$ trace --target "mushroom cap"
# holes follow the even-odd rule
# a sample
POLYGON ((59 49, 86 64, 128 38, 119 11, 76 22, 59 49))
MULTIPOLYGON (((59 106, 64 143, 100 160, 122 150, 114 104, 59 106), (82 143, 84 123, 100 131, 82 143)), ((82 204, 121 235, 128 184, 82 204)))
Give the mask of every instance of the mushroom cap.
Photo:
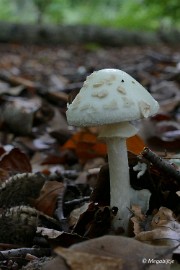
POLYGON ((70 125, 79 126, 96 126, 135 120, 148 117, 156 114, 159 108, 158 103, 143 86, 127 73, 117 69, 104 69, 93 72, 89 77, 88 75, 83 86, 71 104, 67 104, 67 120, 70 125))

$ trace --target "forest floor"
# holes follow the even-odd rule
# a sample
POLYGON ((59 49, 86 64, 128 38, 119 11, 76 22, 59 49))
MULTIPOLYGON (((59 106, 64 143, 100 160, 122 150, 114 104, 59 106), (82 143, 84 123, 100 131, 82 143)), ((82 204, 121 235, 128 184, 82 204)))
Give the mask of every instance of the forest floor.
MULTIPOLYGON (((65 269, 79 269, 86 266, 88 258, 86 255, 91 256, 91 263, 88 269, 93 269, 93 260, 97 259, 107 270, 111 265, 111 261, 105 261, 105 253, 97 253, 87 249, 84 257, 82 255, 84 246, 76 250, 70 249, 74 261, 69 259, 69 253, 61 248, 109 234, 110 227, 110 219, 106 220, 105 213, 111 213, 109 206, 109 187, 106 182, 107 193, 103 196, 102 192, 90 195, 98 180, 103 178, 98 172, 101 166, 106 164, 106 150, 97 139, 97 129, 76 129, 68 126, 65 113, 68 100, 72 99, 73 93, 81 88, 87 76, 95 70, 106 68, 117 68, 125 71, 142 84, 160 104, 160 109, 157 115, 149 119, 136 123, 140 130, 136 139, 130 141, 128 145, 130 167, 136 164, 144 146, 151 149, 155 159, 154 165, 149 167, 148 179, 153 178, 153 184, 141 183, 139 189, 146 188, 150 190, 152 194, 149 215, 152 219, 162 205, 165 209, 165 219, 169 227, 169 220, 173 221, 176 227, 173 238, 167 230, 168 239, 179 242, 179 217, 180 213, 179 190, 179 177, 176 173, 180 165, 180 54, 179 47, 157 46, 143 46, 105 47, 95 44, 60 46, 43 46, 0 43, 0 50, 0 161, 0 206, 1 210, 0 221, 1 230, 0 235, 0 269, 65 269), (49 268, 42 268, 44 262, 37 259, 48 255, 56 247, 57 254, 66 261, 57 262, 63 268, 58 268, 52 264, 49 268), (174 163, 175 176, 166 174, 166 164, 160 169, 156 155, 174 163), (85 205, 79 218, 77 214, 72 215, 73 209, 85 205), (94 218, 101 211, 101 226, 94 222, 94 218), (14 248, 23 253, 4 253, 14 248), (81 258, 79 268, 75 268, 79 253, 81 258), (40 251, 31 247, 35 244, 40 247, 40 251), (56 234, 52 235, 48 230, 53 229, 56 234), (25 266, 30 261, 33 265, 25 266), (96 206, 96 202, 103 206, 96 206), (161 199, 157 202, 158 195, 161 199), (153 185, 155 180, 155 189, 153 185)), ((131 234, 144 243, 144 239, 138 236, 143 231, 137 218, 133 223, 131 234)), ((123 268, 132 264, 139 269, 144 269, 135 255, 129 263, 125 259, 122 264, 123 268)), ((113 255, 109 249, 108 258, 116 257, 113 268, 120 264, 119 258, 125 258, 125 253, 113 255)), ((150 251, 147 246, 142 258, 151 251, 151 257, 165 254, 164 249, 150 251)), ((179 260, 179 252, 174 253, 169 251, 168 255, 171 260, 179 260)), ((107 248, 111 240, 104 239, 102 243, 96 244, 107 248)), ((114 246, 130 244, 131 250, 136 250, 132 243, 117 242, 114 246)), ((135 217, 144 219, 145 215, 138 216, 138 210, 134 208, 135 217)), ((137 185, 134 174, 132 175, 131 184, 137 185)), ((107 167, 103 174, 108 178, 107 167)), ((169 269, 170 264, 161 269, 169 269)), ((154 163, 147 158, 146 162, 154 163)))
MULTIPOLYGON (((0 78, 2 82, 7 81, 6 85, 2 84, 1 90, 10 94, 13 89, 10 89, 8 83, 12 86, 20 86, 19 94, 28 95, 32 89, 43 96, 49 102, 48 98, 51 94, 51 103, 56 103, 60 110, 65 112, 66 108, 66 96, 73 90, 80 89, 87 75, 96 70, 104 68, 116 68, 121 69, 127 72, 145 86, 148 90, 161 105, 160 113, 167 114, 171 114, 172 118, 179 118, 179 92, 180 52, 178 47, 156 46, 117 47, 103 47, 95 44, 63 46, 48 47, 29 45, 7 44, 0 44, 0 78), (53 94, 59 95, 59 102, 58 97, 52 98, 53 94)), ((165 141, 165 147, 162 143, 162 151, 169 146, 174 149, 173 144, 174 138, 168 138, 165 141)), ((150 134, 144 133, 145 138, 149 138, 153 135, 153 131, 149 129, 150 134)), ((177 139, 180 134, 173 134, 177 139)), ((156 137, 161 135, 156 133, 156 137)))

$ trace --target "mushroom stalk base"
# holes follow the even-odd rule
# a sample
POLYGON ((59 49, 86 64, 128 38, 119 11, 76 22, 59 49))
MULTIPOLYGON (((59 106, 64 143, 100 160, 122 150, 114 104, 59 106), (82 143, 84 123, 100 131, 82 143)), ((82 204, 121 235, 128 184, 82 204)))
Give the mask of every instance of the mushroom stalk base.
POLYGON ((128 209, 130 206, 130 201, 131 197, 129 175, 128 159, 127 155, 126 138, 106 138, 106 140, 108 151, 108 158, 110 174, 110 189, 111 207, 115 206, 118 207, 118 212, 114 220, 113 225, 114 228, 117 229, 122 226, 126 233, 127 232, 130 215, 130 211, 128 209))

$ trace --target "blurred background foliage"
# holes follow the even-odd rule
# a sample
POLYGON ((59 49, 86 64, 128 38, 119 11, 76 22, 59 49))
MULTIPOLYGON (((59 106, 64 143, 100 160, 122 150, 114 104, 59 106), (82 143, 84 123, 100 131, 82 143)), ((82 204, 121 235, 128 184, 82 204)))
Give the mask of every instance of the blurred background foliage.
POLYGON ((177 28, 180 27, 180 0, 0 0, 0 20, 13 22, 28 23, 34 23, 39 24, 43 23, 56 24, 86 24, 97 25, 130 29, 149 30, 153 30, 177 28))

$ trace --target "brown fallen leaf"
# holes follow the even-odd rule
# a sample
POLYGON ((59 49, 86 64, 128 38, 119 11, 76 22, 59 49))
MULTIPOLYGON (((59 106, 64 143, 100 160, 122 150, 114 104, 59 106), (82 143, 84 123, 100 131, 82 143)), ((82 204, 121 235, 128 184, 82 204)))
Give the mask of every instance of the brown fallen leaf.
POLYGON ((131 206, 131 210, 133 213, 133 217, 131 219, 132 223, 133 221, 134 230, 134 234, 136 235, 140 233, 143 229, 143 225, 145 221, 146 218, 144 214, 142 214, 141 207, 138 205, 133 205, 131 206))
POLYGON ((96 185, 91 194, 91 196, 90 200, 99 204, 100 205, 110 205, 110 183, 109 178, 110 180, 109 173, 109 168, 108 164, 104 164, 106 165, 102 166, 100 170, 98 175, 97 176, 97 180, 96 185))
POLYGON ((75 225, 80 217, 80 215, 84 213, 88 208, 90 203, 86 203, 84 204, 80 207, 75 209, 71 212, 69 217, 68 220, 69 226, 71 227, 75 226, 75 225))
POLYGON ((43 236, 45 236, 51 239, 53 239, 59 237, 61 234, 62 236, 63 231, 59 231, 54 229, 51 229, 43 227, 37 227, 36 233, 41 234, 43 236))
POLYGON ((106 234, 110 231, 111 223, 111 219, 113 218, 113 214, 109 206, 100 207, 98 204, 94 203, 89 203, 87 210, 85 206, 85 208, 84 212, 80 214, 76 224, 75 225, 73 229, 73 233, 76 233, 85 237, 92 238, 98 237, 106 234))
POLYGON ((11 175, 15 173, 31 172, 32 171, 30 161, 26 154, 21 151, 21 150, 17 148, 13 148, 10 152, 7 152, 3 154, 0 158, 0 168, 10 173, 11 175))
MULTIPOLYGON (((160 226, 165 226, 169 227, 169 222, 173 222, 177 220, 176 219, 174 215, 173 216, 173 211, 165 207, 161 207, 158 212, 159 213, 155 214, 152 220, 152 228, 156 228, 160 226)), ((180 226, 179 224, 179 228, 180 230, 180 226)))
POLYGON ((59 256, 49 263, 42 270, 63 270, 67 269, 67 264, 71 270, 88 269, 92 270, 99 269, 107 270, 112 269, 118 269, 125 270, 130 269, 137 270, 146 269, 146 267, 151 270, 156 270, 158 265, 158 270, 168 270, 173 262, 171 259, 171 249, 169 252, 167 247, 158 247, 145 244, 138 241, 134 239, 125 237, 108 235, 94 239, 89 240, 73 245, 68 249, 63 249, 59 246, 55 251, 59 256), (169 263, 158 263, 162 258, 165 262, 169 259, 169 263), (64 260, 64 264, 62 264, 62 257, 64 260))
POLYGON ((53 248, 61 246, 62 247, 67 248, 74 244, 79 243, 83 241, 87 240, 87 238, 85 238, 77 234, 70 233, 61 230, 61 231, 53 229, 50 229, 42 227, 37 227, 37 229, 36 233, 40 234, 41 235, 47 239, 48 239, 48 242, 53 248))
POLYGON ((175 217, 173 216, 173 212, 169 209, 165 207, 161 207, 158 212, 153 218, 151 224, 152 230, 148 231, 144 231, 137 234, 135 238, 140 241, 145 242, 156 245, 158 245, 177 246, 180 242, 180 223, 176 221, 175 217))
POLYGON ((70 270, 69 268, 65 263, 64 259, 62 257, 58 256, 57 258, 53 259, 52 260, 48 262, 43 265, 42 270, 70 270))
MULTIPOLYGON (((110 257, 122 259, 123 265, 122 269, 144 269, 143 258, 148 259, 152 259, 161 258, 165 259, 171 257, 171 253, 167 255, 168 252, 165 251, 169 250, 165 247, 160 247, 152 246, 139 242, 134 239, 120 236, 111 236, 106 235, 106 236, 101 237, 87 241, 71 246, 70 249, 77 251, 103 256, 110 256, 110 257)), ((169 266, 161 265, 163 266, 157 265, 159 266, 158 270, 161 269, 169 269, 169 266)), ((152 267, 153 270, 153 264, 152 267)))
MULTIPOLYGON (((76 152, 77 155, 81 162, 84 163, 89 159, 95 158, 98 157, 104 157, 107 155, 107 151, 106 144, 99 140, 98 139, 98 135, 97 130, 93 131, 88 128, 85 128, 80 131, 76 133, 63 145, 63 149, 70 149, 76 152)), ((131 152, 135 154, 139 154, 143 149, 145 145, 142 139, 137 135, 127 139, 127 149, 131 152)))
POLYGON ((48 181, 50 182, 46 182, 41 190, 39 198, 33 201, 33 204, 36 209, 50 216, 53 216, 55 209, 57 201, 58 196, 62 193, 64 192, 64 188, 65 188, 64 184, 62 182, 52 181, 48 181))
POLYGON ((59 247, 55 249, 56 253, 61 256, 65 259, 66 263, 71 269, 72 270, 79 270, 77 269, 86 270, 90 270, 94 269, 107 270, 111 269, 112 270, 121 270, 122 268, 122 259, 110 257, 108 256, 99 256, 92 254, 81 252, 70 250, 59 247))

